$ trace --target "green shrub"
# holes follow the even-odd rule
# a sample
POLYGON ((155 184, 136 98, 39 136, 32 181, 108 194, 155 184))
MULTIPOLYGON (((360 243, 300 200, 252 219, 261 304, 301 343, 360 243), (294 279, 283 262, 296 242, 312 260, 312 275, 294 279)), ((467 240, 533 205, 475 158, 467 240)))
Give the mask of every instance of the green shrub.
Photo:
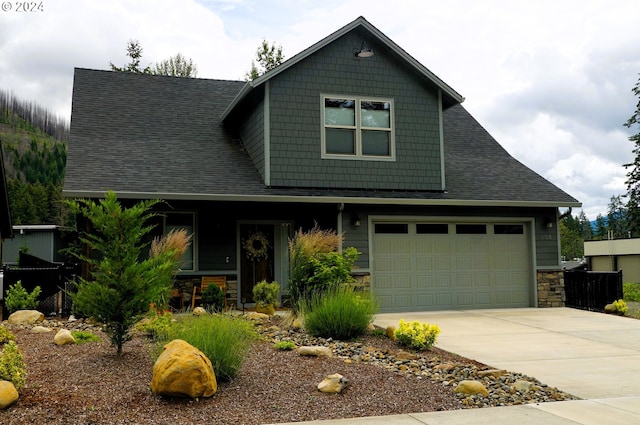
POLYGON ((246 320, 223 315, 208 315, 204 316, 185 316, 168 328, 165 340, 159 342, 158 356, 161 351, 161 347, 171 340, 182 339, 202 351, 204 355, 208 357, 212 363, 217 380, 222 381, 228 381, 234 378, 244 361, 248 350, 257 337, 253 324, 246 320))
POLYGON ((624 283, 623 288, 624 300, 628 302, 640 302, 640 283, 624 283))
POLYGON ((0 354, 0 380, 11 381, 18 391, 24 386, 26 379, 26 365, 23 360, 22 355, 17 345, 13 340, 5 344, 0 354))
POLYGON ((23 286, 20 280, 15 283, 16 284, 10 286, 6 293, 5 305, 9 312, 14 312, 20 310, 27 310, 36 309, 38 305, 37 299, 41 292, 41 288, 37 285, 30 294, 23 286))
POLYGON ((425 323, 420 323, 419 321, 407 322, 401 319, 398 327, 395 331, 395 338, 402 344, 418 350, 425 350, 430 348, 434 345, 437 338, 441 331, 438 326, 425 323))
POLYGON ((374 298, 367 293, 358 293, 351 285, 341 285, 322 293, 313 294, 310 301, 303 302, 301 308, 304 318, 304 329, 313 336, 324 337, 329 337, 341 340, 345 340, 353 338, 364 333, 378 309, 378 305, 374 298))
POLYGON ((4 326, 0 325, 0 345, 5 344, 11 341, 15 341, 15 336, 7 329, 4 326))
POLYGON ((162 341, 166 340, 166 335, 174 320, 171 313, 167 312, 160 314, 152 310, 147 316, 138 323, 137 329, 149 335, 153 340, 157 341, 162 340, 162 341))
POLYGON ((279 341, 274 344, 274 348, 278 350, 285 351, 289 351, 295 349, 296 347, 295 343, 291 341, 279 341))
POLYGON ((277 306, 278 302, 278 298, 280 287, 277 282, 268 283, 265 279, 254 286, 252 290, 254 302, 257 304, 264 306, 270 305, 277 306))
POLYGON ((76 342, 77 345, 81 345, 81 344, 100 341, 101 339, 100 337, 90 332, 86 331, 72 331, 71 333, 76 342))
POLYGON ((224 309, 224 299, 225 295, 220 287, 214 284, 210 284, 205 290, 202 294, 202 299, 203 305, 205 309, 214 311, 219 312, 224 309))

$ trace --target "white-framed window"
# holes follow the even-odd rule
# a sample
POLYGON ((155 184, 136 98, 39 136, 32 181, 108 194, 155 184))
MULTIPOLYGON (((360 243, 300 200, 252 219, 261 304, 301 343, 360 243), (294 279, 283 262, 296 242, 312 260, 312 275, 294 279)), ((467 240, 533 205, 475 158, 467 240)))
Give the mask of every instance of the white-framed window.
POLYGON ((381 160, 395 160, 395 146, 393 126, 394 119, 393 110, 393 99, 387 99, 333 95, 322 95, 321 100, 322 122, 322 158, 381 160))
POLYGON ((163 234, 167 235, 170 231, 175 230, 186 229, 187 235, 191 235, 191 243, 183 256, 180 266, 181 271, 195 271, 196 269, 194 244, 195 245, 195 212, 166 212, 162 214, 163 218, 163 234))

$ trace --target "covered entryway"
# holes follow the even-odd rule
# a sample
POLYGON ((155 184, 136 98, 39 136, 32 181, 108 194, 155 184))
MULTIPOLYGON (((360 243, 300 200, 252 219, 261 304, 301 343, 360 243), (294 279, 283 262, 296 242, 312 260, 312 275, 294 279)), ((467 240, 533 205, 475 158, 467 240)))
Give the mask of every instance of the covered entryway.
POLYGON ((373 248, 372 289, 380 302, 381 312, 442 310, 453 309, 528 307, 533 305, 533 285, 532 256, 530 240, 530 226, 526 223, 384 222, 373 222, 372 235, 373 248))

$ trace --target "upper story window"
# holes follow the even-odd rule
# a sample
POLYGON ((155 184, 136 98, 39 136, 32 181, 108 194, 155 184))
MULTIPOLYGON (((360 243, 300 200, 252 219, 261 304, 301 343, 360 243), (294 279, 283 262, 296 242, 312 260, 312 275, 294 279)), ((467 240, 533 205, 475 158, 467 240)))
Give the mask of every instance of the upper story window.
POLYGON ((378 99, 354 97, 322 96, 323 127, 322 142, 322 158, 360 159, 375 160, 395 160, 395 151, 393 127, 393 101, 389 99, 378 99))

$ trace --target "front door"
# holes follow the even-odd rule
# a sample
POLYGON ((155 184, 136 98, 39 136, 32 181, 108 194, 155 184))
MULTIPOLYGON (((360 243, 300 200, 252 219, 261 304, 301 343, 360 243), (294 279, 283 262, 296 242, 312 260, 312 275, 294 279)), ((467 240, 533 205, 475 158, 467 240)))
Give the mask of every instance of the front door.
POLYGON ((288 271, 287 248, 290 224, 281 222, 242 223, 239 225, 240 247, 239 257, 240 269, 240 288, 239 301, 245 303, 254 303, 252 290, 255 285, 263 280, 270 282, 278 281, 281 288, 281 296, 288 279, 288 271))

